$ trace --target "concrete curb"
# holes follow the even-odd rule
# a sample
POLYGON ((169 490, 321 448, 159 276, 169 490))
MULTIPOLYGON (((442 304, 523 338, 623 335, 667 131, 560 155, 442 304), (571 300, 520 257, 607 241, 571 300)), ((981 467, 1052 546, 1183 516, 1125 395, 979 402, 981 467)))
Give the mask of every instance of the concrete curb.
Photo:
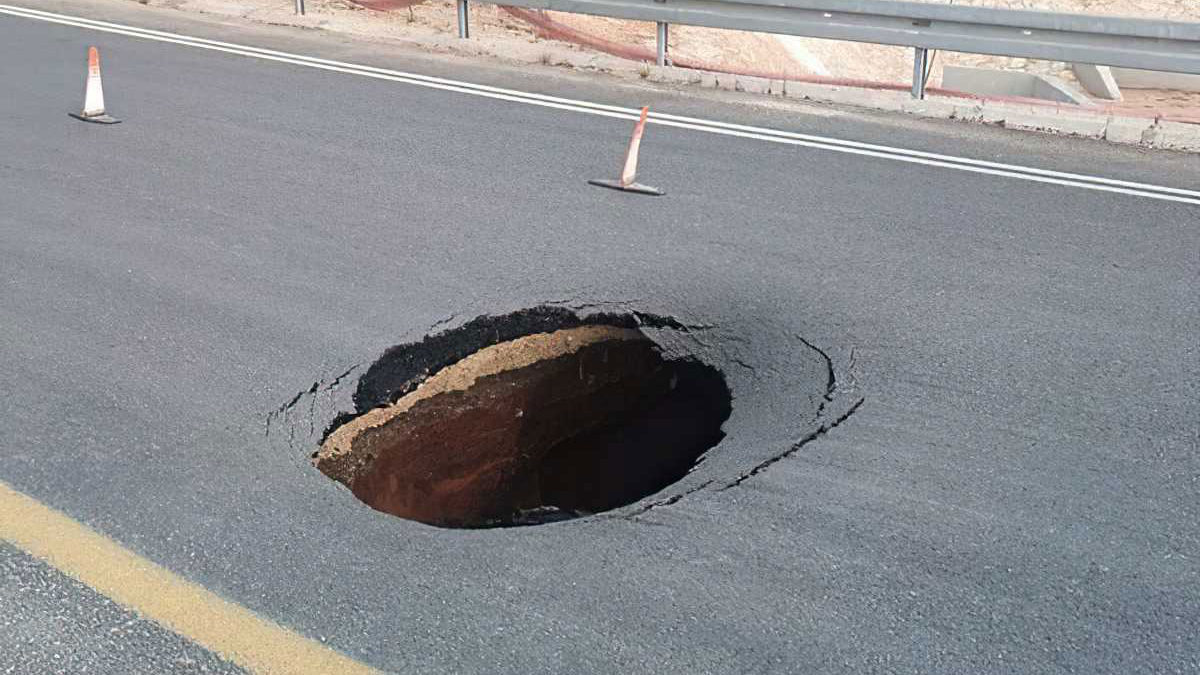
POLYGON ((950 119, 994 125, 1017 130, 1050 133, 1152 148, 1200 152, 1200 125, 1148 118, 1111 115, 1101 110, 984 99, 939 97, 916 100, 904 92, 871 89, 694 71, 670 67, 651 67, 647 80, 658 83, 696 86, 787 98, 820 103, 844 105, 938 119, 950 119))
POLYGON ((1096 104, 1083 93, 1060 78, 1046 74, 1003 70, 946 64, 943 68, 942 83, 943 88, 982 97, 1025 97, 1091 108, 1096 104))

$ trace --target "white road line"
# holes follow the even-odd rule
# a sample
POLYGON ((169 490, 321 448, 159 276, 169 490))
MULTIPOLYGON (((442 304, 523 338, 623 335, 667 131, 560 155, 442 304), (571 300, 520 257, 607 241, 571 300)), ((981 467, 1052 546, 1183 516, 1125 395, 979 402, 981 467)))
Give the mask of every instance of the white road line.
MULTIPOLYGON (((1200 191, 1001 163, 833 138, 661 113, 651 113, 649 123, 723 135, 812 148, 1043 183, 1123 194, 1188 204, 1200 205, 1200 191)), ((320 58, 65 15, 0 3, 0 13, 30 19, 273 61, 519 103, 614 118, 636 120, 641 110, 533 93, 320 58)))

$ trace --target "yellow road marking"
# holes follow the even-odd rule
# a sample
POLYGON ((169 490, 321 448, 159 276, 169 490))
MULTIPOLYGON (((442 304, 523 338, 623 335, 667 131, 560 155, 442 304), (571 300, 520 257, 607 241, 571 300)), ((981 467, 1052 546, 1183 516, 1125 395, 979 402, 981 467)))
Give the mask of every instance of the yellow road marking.
POLYGON ((0 537, 128 608, 201 645, 244 668, 257 673, 311 673, 364 674, 378 671, 287 629, 217 595, 124 548, 117 543, 0 481, 0 537))

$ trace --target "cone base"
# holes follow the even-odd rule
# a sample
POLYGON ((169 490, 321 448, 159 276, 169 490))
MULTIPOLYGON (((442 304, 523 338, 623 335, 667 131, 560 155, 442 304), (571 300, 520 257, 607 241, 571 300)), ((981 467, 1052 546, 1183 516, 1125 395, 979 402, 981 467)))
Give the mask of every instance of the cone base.
POLYGON ((105 114, 89 116, 79 113, 68 113, 69 116, 86 122, 101 124, 116 124, 122 121, 105 114))
POLYGON ((665 191, 659 188, 654 187, 638 183, 623 184, 618 180, 596 179, 588 180, 589 184, 622 191, 657 196, 665 195, 665 191))

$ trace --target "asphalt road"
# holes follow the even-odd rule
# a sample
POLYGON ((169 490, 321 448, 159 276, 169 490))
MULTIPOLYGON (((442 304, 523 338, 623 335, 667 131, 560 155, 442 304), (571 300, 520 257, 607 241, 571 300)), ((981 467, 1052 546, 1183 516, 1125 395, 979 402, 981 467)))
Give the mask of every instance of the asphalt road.
POLYGON ((0 542, 0 600, 3 655, 0 659, 1 672, 25 675, 53 672, 72 673, 120 673, 154 675, 161 673, 239 673, 243 671, 163 628, 123 608, 79 582, 34 559, 8 544, 0 542))
MULTIPOLYGON (((668 189, 665 198, 638 198, 584 184, 616 173, 629 123, 0 16, 0 381, 0 479, 87 524, 161 565, 259 613, 381 669, 408 672, 1187 673, 1200 671, 1200 207, 652 126, 643 144, 641 180, 668 189), (724 371, 735 398, 724 441, 683 482, 616 514, 541 526, 477 531, 438 529, 373 512, 307 464, 323 425, 345 406, 350 382, 387 348, 470 320, 543 304, 657 313, 711 328, 676 343, 724 371), (820 427, 812 384, 823 365, 811 345, 829 355, 841 389, 829 415, 863 403, 844 423, 732 487, 727 486, 820 427), (109 107, 125 123, 107 128, 76 122, 86 45, 100 45, 109 107), (316 381, 319 393, 272 415, 316 381), (655 500, 696 488, 682 499, 638 513, 655 500), (346 383, 323 389, 354 365, 346 383)), ((765 110, 713 98, 388 51, 303 30, 245 29, 122 3, 51 3, 39 7, 486 82, 654 109, 1181 187, 1200 188, 1200 159, 1000 130, 788 106, 765 110)), ((0 634, 0 652, 33 672, 54 671, 53 650, 24 648, 75 625, 64 658, 83 659, 108 620, 87 622, 106 600, 79 586, 53 596, 33 589, 50 571, 4 547, 0 613, 30 617, 27 630, 0 634), (84 608, 58 623, 40 620, 73 603, 84 608)), ((150 629, 125 658, 169 668, 192 646, 150 629)), ((95 672, 128 672, 116 659, 93 662, 95 672)), ((193 661, 227 669, 210 654, 186 652, 193 661)))

